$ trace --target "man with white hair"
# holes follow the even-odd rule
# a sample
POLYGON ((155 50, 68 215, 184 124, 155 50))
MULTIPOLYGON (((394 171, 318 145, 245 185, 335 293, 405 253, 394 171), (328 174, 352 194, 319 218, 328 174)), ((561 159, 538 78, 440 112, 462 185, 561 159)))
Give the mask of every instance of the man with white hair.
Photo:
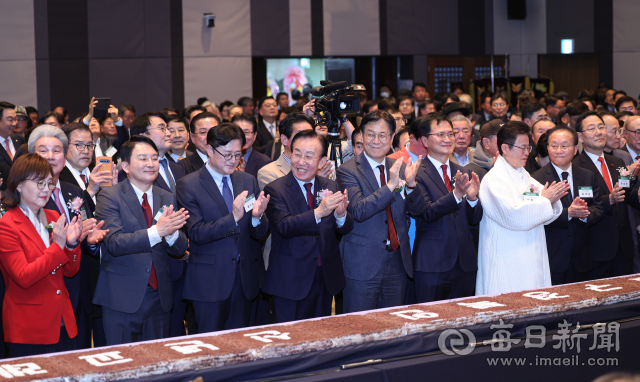
MULTIPOLYGON (((92 218, 92 212, 81 188, 70 183, 59 181, 60 174, 66 165, 66 156, 69 144, 68 139, 63 130, 51 125, 42 125, 33 130, 29 138, 28 147, 30 153, 35 153, 46 159, 51 165, 53 172, 53 181, 55 187, 45 208, 53 210, 66 217, 69 222, 76 216, 83 219, 83 234, 90 230, 94 230, 81 244, 83 257, 99 257, 99 243, 105 237, 107 232, 100 229, 103 225, 104 221, 96 225, 96 220, 92 218)), ((75 347, 67 350, 91 348, 91 316, 93 308, 89 267, 90 262, 81 260, 80 271, 72 278, 64 277, 64 281, 73 307, 78 329, 78 336, 75 340, 75 347)))
POLYGON ((451 120, 453 127, 453 131, 455 138, 454 142, 455 146, 453 151, 450 155, 449 160, 461 166, 465 166, 470 163, 474 153, 469 148, 471 140, 472 127, 472 123, 468 118, 463 115, 455 115, 451 120))

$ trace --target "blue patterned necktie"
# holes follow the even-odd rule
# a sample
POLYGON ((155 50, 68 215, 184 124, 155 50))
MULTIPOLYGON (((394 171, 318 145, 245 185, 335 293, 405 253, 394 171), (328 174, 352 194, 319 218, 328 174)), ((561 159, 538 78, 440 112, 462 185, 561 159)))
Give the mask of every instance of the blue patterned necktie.
POLYGON ((164 169, 166 177, 167 177, 171 191, 174 195, 175 197, 176 191, 176 184, 174 179, 168 167, 169 167, 168 161, 166 158, 162 158, 159 160, 164 169))
POLYGON ((223 183, 222 191, 222 195, 226 205, 227 205, 228 211, 230 213, 232 213, 233 209, 233 196, 229 187, 228 182, 228 178, 229 177, 225 176, 222 179, 222 185, 223 183))

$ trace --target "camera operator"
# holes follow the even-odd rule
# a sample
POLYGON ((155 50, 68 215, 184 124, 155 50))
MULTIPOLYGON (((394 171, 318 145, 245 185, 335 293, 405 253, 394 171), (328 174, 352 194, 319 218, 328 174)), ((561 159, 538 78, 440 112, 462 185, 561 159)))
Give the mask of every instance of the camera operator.
MULTIPOLYGON (((346 118, 342 124, 343 125, 347 139, 341 141, 341 148, 342 156, 338 161, 338 166, 354 157, 353 144, 352 146, 351 137, 355 128, 351 122, 346 118)), ((320 170, 319 175, 327 177, 335 180, 335 163, 332 161, 327 161, 324 167, 320 170)), ((312 118, 314 118, 315 110, 315 105, 316 99, 314 99, 304 105, 303 112, 312 118)), ((318 123, 315 127, 316 132, 328 139, 333 138, 328 136, 328 127, 318 123)), ((327 152, 327 157, 330 157, 331 152, 327 152)), ((331 145, 329 145, 329 150, 331 150, 331 145)))

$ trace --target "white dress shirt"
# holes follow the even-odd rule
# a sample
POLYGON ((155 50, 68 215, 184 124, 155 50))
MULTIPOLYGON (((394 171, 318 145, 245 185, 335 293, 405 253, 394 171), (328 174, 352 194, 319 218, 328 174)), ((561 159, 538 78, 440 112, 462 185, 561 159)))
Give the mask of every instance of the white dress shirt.
MULTIPOLYGON (((140 205, 142 205, 143 199, 143 194, 147 194, 147 201, 150 207, 153 214, 153 186, 149 187, 149 189, 145 192, 136 187, 132 182, 131 185, 139 201, 140 205)), ((155 224, 147 230, 151 248, 162 241, 162 237, 159 236, 157 228, 155 224)), ((168 245, 172 246, 179 237, 179 232, 176 230, 173 234, 166 236, 165 239, 168 245)), ((155 220, 153 215, 152 216, 152 220, 155 220)))
MULTIPOLYGON (((223 195, 223 185, 222 181, 223 177, 227 177, 227 184, 231 192, 232 197, 235 201, 235 197, 233 193, 233 187, 230 175, 224 175, 220 174, 214 170, 208 165, 206 165, 207 170, 208 170, 215 182, 219 190, 221 195, 223 195)), ((252 216, 252 226, 257 227, 260 223, 260 218, 256 218, 252 216)), ((254 195, 257 199, 259 195, 254 195)), ((237 221, 235 225, 238 225, 237 221)))
MULTIPOLYGON (((452 184, 452 187, 455 187, 455 183, 451 175, 451 168, 450 163, 448 159, 444 164, 440 162, 429 155, 427 157, 435 167, 438 171, 438 173, 445 184, 444 177, 443 169, 441 168, 442 164, 447 166, 447 174, 452 184)), ((467 201, 471 207, 475 207, 479 199, 472 201, 467 198, 467 201)), ((466 198, 465 194, 462 199, 458 199, 454 192, 453 195, 457 203, 459 203, 466 198)))
POLYGON ((4 138, 0 137, 0 145, 4 148, 6 149, 7 145, 12 157, 16 156, 15 155, 15 148, 12 141, 11 137, 10 136, 6 138, 4 138), (6 145, 5 143, 6 141, 6 145))
POLYGON ((203 161, 205 165, 208 164, 209 160, 209 157, 205 154, 202 153, 198 150, 196 150, 196 152, 200 157, 203 161))
POLYGON ((591 159, 599 173, 604 177, 602 173, 601 164, 597 159, 602 157, 604 159, 605 167, 606 167, 609 178, 609 179, 612 183, 612 187, 616 185, 613 184, 613 179, 611 176, 609 169, 608 163, 606 162, 606 158, 604 158, 604 154, 602 153, 598 156, 589 152, 585 150, 584 152, 585 152, 590 159, 591 159))
POLYGON ((176 162, 178 162, 180 159, 181 157, 182 159, 186 158, 186 150, 185 150, 182 155, 174 154, 176 153, 171 152, 170 155, 174 160, 176 162))

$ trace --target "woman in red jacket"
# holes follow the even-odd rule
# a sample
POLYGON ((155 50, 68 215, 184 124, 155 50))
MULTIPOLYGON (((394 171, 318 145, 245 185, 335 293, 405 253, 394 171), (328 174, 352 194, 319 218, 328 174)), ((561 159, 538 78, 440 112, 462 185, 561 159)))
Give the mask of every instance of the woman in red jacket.
POLYGON ((2 314, 5 340, 8 346, 10 358, 67 350, 69 342, 78 334, 73 310, 62 276, 71 277, 79 271, 81 249, 78 242, 82 239, 82 221, 75 217, 68 225, 65 217, 54 211, 44 209, 53 189, 51 165, 37 154, 25 154, 16 160, 10 171, 7 183, 7 190, 2 193, 2 205, 8 210, 0 219, 0 267, 6 287, 2 314))

